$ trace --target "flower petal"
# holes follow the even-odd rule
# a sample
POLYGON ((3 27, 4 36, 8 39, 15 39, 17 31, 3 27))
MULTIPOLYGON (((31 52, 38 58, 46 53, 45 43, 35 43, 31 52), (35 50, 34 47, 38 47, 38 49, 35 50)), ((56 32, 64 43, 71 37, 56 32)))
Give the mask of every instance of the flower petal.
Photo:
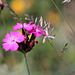
POLYGON ((17 30, 23 28, 23 25, 21 23, 17 23, 17 25, 13 26, 13 30, 17 30))
POLYGON ((28 24, 24 23, 24 28, 28 31, 32 30, 32 29, 34 26, 34 24, 31 25, 31 23, 28 24))
POLYGON ((3 43, 5 44, 2 44, 4 50, 5 48, 5 51, 7 51, 11 48, 10 47, 8 43, 3 43))
POLYGON ((6 42, 7 42, 10 37, 9 33, 7 33, 7 34, 3 40, 1 41, 6 42))
POLYGON ((15 42, 12 42, 11 45, 10 49, 12 50, 10 51, 14 51, 18 50, 19 45, 15 42))
POLYGON ((54 28, 55 27, 53 27, 50 32, 49 34, 51 34, 53 32, 54 28))
POLYGON ((65 0, 61 3, 66 3, 64 2, 68 3, 72 0, 65 0))
POLYGON ((47 26, 45 31, 47 36, 50 35, 48 33, 48 29, 47 26))
POLYGON ((56 38, 52 36, 47 36, 48 38, 52 39, 56 38))
POLYGON ((34 36, 37 37, 41 36, 42 34, 35 32, 34 31, 34 36))
POLYGON ((44 44, 47 37, 46 35, 43 40, 43 42, 44 44))
POLYGON ((24 41, 24 35, 22 34, 20 35, 16 38, 16 42, 20 43, 20 42, 24 41))
POLYGON ((42 31, 42 35, 46 36, 47 35, 43 32, 42 31))
POLYGON ((11 37, 14 36, 18 36, 20 32, 19 31, 15 32, 16 31, 11 31, 10 33, 11 37))

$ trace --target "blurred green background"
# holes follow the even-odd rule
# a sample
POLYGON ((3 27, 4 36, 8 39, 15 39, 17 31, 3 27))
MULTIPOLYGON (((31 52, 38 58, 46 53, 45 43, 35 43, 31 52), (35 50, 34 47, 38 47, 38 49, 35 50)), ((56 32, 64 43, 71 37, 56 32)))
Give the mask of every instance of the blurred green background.
MULTIPOLYGON (((73 29, 74 31, 75 27, 75 1, 73 0, 69 3, 62 4, 62 1, 64 0, 54 0, 55 1, 54 2, 57 6, 54 5, 52 1, 54 1, 52 0, 6 0, 10 5, 10 6, 15 12, 20 17, 22 17, 24 22, 25 22, 24 18, 25 18, 24 14, 29 14, 30 16, 32 15, 35 17, 33 18, 38 17, 38 19, 42 16, 44 20, 51 23, 51 28, 54 27, 56 27, 55 28, 52 34, 53 36, 56 33, 55 39, 50 42, 54 45, 54 48, 51 46, 47 40, 46 41, 44 44, 42 43, 43 37, 35 38, 37 39, 39 43, 31 50, 33 51, 28 52, 27 55, 27 59, 30 72, 30 75, 75 75, 75 35, 72 31, 68 24, 66 20, 67 19, 69 23, 73 29), (67 47, 68 49, 63 53, 61 57, 58 57, 56 51, 55 52, 55 48, 60 55, 61 55, 61 50, 63 49, 64 45, 67 41, 69 43, 67 47), (61 60, 60 58, 62 58, 62 62, 61 60), (64 17, 65 15, 66 19, 64 17)), ((21 53, 17 51, 13 52, 9 51, 5 52, 2 48, 2 39, 5 38, 6 33, 8 32, 8 33, 12 30, 13 30, 12 26, 16 25, 17 21, 13 19, 13 17, 8 10, 9 9, 4 8, 1 12, 0 17, 0 75, 27 75, 26 65, 25 62, 24 55, 21 53)))

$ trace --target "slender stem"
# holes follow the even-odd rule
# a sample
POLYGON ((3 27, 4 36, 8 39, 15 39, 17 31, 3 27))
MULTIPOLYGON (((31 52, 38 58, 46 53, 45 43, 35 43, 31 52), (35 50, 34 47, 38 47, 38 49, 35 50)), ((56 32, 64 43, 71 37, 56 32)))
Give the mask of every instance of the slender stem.
MULTIPOLYGON (((0 13, 3 23, 3 27, 6 29, 7 29, 6 26, 5 20, 2 12, 1 15, 0 13)), ((6 31, 7 30, 5 30, 5 31, 6 31)))
POLYGON ((26 64, 28 75, 30 75, 29 67, 28 66, 26 54, 24 54, 26 64))
MULTIPOLYGON (((67 64, 63 62, 63 61, 62 57, 59 56, 61 56, 53 45, 48 38, 47 39, 49 43, 53 48, 56 52, 58 57, 60 57, 61 62, 64 66, 65 67, 67 67, 67 64)), ((69 74, 69 75, 73 73, 67 68, 66 69, 68 70, 69 74)))
POLYGON ((59 9, 58 7, 53 0, 51 0, 54 5, 63 18, 64 18, 71 30, 75 33, 75 32, 71 26, 69 22, 59 9))
POLYGON ((6 2, 5 7, 10 11, 11 15, 15 16, 13 18, 20 22, 22 22, 21 17, 19 20, 19 17, 10 7, 7 1, 4 2, 6 2))

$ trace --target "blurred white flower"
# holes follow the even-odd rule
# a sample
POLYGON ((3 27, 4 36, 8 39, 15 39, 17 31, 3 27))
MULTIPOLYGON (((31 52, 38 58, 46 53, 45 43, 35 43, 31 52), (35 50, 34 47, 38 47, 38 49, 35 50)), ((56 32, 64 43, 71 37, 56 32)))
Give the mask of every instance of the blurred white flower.
POLYGON ((46 36, 44 36, 43 43, 45 43, 45 41, 47 38, 52 39, 56 38, 54 36, 50 36, 50 35, 52 32, 54 28, 51 28, 53 29, 49 32, 51 33, 48 33, 48 27, 46 27, 45 33, 46 31, 46 36))
POLYGON ((72 0, 65 0, 61 3, 66 3, 64 2, 68 3, 72 0))
POLYGON ((43 23, 43 19, 41 15, 39 22, 41 27, 42 27, 43 23))

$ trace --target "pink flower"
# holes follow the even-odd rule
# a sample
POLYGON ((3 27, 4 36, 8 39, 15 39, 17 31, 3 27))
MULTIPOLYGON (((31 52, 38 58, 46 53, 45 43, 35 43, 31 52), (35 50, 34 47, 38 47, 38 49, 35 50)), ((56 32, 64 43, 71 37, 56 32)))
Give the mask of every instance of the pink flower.
POLYGON ((34 33, 35 37, 38 37, 42 35, 46 36, 46 34, 42 31, 45 31, 45 29, 41 29, 39 26, 39 25, 35 26, 34 26, 32 30, 31 29, 30 34, 34 33))
POLYGON ((24 28, 28 31, 32 30, 32 28, 36 25, 34 24, 29 23, 29 24, 24 23, 24 28))
POLYGON ((23 25, 21 23, 17 23, 17 25, 13 26, 13 30, 17 30, 23 28, 23 25))
POLYGON ((15 51, 18 50, 19 46, 17 43, 22 43, 20 42, 24 41, 24 35, 23 34, 19 35, 20 32, 18 31, 19 32, 11 31, 10 34, 8 32, 5 38, 4 37, 3 42, 6 42, 3 44, 2 45, 6 52, 7 51, 10 49, 11 51, 15 51))
POLYGON ((13 30, 17 30, 23 28, 24 25, 24 28, 28 31, 32 30, 32 28, 33 28, 35 24, 30 24, 32 23, 26 24, 27 23, 20 24, 22 23, 17 23, 17 25, 13 26, 13 30))

